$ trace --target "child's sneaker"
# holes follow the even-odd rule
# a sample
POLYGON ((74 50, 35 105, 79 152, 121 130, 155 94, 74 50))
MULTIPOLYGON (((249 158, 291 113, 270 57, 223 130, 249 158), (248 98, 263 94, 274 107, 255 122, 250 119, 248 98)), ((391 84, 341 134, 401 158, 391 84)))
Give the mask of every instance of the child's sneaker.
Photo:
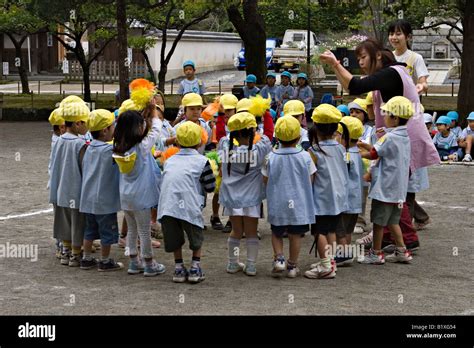
POLYGON ((198 283, 204 280, 205 280, 205 276, 200 266, 196 267, 191 267, 189 273, 188 277, 188 281, 191 283, 198 283))
POLYGON ((224 228, 224 227, 219 217, 217 216, 218 217, 211 216, 210 221, 211 225, 214 230, 222 231, 224 228))
POLYGON ((289 278, 295 278, 300 275, 300 270, 299 268, 295 266, 296 267, 288 267, 287 276, 289 278))
POLYGON ((68 265, 70 267, 80 267, 81 260, 81 256, 79 255, 71 255, 69 260, 68 265))
POLYGON ((315 268, 311 269, 305 272, 305 277, 312 279, 330 279, 335 278, 336 274, 336 273, 333 266, 329 267, 325 267, 321 264, 320 264, 315 268))
POLYGON ((230 219, 228 221, 222 230, 223 233, 230 233, 232 230, 232 225, 230 219))
POLYGON ((244 273, 249 276, 256 276, 257 272, 256 268, 255 263, 250 263, 248 262, 245 267, 244 273))
POLYGON ((65 252, 61 253, 61 256, 60 261, 61 265, 65 265, 68 266, 69 264, 69 260, 71 256, 71 254, 69 253, 63 253, 65 252))
POLYGON ((110 259, 106 261, 100 261, 98 267, 98 271, 103 272, 110 271, 114 271, 123 269, 124 267, 123 263, 119 262, 114 261, 116 260, 110 259))
POLYGON ((149 277, 156 276, 162 274, 166 271, 166 269, 164 265, 159 263, 155 261, 153 261, 150 265, 146 264, 145 263, 144 274, 145 277, 149 277))
POLYGON ((391 262, 409 263, 413 258, 410 252, 405 248, 396 248, 394 253, 390 255, 387 255, 386 260, 386 261, 391 262))
POLYGON ((371 247, 373 239, 373 233, 371 230, 371 232, 364 236, 364 237, 357 239, 355 243, 358 245, 364 245, 365 248, 370 247, 371 247))
POLYGON ((390 254, 394 253, 396 249, 396 245, 394 244, 390 244, 386 245, 386 246, 382 248, 382 250, 384 253, 385 254, 390 254))
POLYGON ((360 263, 365 264, 369 264, 382 265, 385 263, 385 259, 384 254, 382 251, 378 254, 372 249, 370 249, 369 253, 362 258, 357 261, 360 263))
POLYGON ((178 283, 185 283, 188 278, 188 272, 186 268, 185 267, 181 267, 179 268, 175 268, 175 270, 173 276, 173 282, 178 283))
POLYGON ((360 234, 364 233, 364 228, 362 226, 358 225, 356 225, 353 232, 355 234, 360 234))
POLYGON ((94 258, 89 259, 91 260, 81 259, 80 262, 80 269, 85 270, 94 269, 92 268, 97 268, 98 263, 96 259, 94 258))
MULTIPOLYGON (((322 265, 321 261, 319 261, 310 265, 310 269, 312 269, 316 268, 321 265, 322 265)), ((335 259, 331 259, 331 266, 333 267, 335 272, 337 271, 337 265, 335 259)))
POLYGON ((462 162, 472 162, 472 156, 470 154, 466 154, 463 159, 462 162))
POLYGON ((334 259, 335 263, 338 267, 351 265, 353 262, 354 258, 352 257, 335 257, 334 259))
POLYGON ((279 276, 287 269, 286 264, 284 256, 281 255, 277 257, 273 262, 272 276, 279 276))
POLYGON ((135 260, 136 261, 130 260, 128 269, 127 273, 131 275, 139 274, 140 273, 144 272, 144 267, 141 261, 135 260))
POLYGON ((238 272, 246 270, 245 269, 245 264, 240 262, 232 263, 229 262, 227 265, 226 269, 227 273, 234 274, 238 272))

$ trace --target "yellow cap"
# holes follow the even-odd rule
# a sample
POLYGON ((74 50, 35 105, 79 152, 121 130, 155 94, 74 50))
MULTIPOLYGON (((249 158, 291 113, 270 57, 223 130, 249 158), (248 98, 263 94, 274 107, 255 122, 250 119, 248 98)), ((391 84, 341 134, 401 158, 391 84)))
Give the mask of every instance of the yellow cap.
POLYGON ((199 145, 201 142, 201 127, 195 123, 190 121, 186 121, 179 126, 176 131, 177 140, 179 144, 185 147, 193 147, 199 145))
POLYGON ((321 104, 315 108, 312 115, 312 119, 315 123, 324 124, 338 123, 342 118, 342 114, 337 108, 332 105, 328 104, 321 104))
POLYGON ((91 112, 88 121, 88 127, 89 131, 99 131, 108 127, 114 123, 115 119, 114 114, 111 112, 107 110, 103 109, 98 109, 91 112))
POLYGON ((62 107, 70 103, 84 103, 84 102, 80 97, 73 95, 69 95, 71 96, 66 97, 60 102, 60 106, 58 107, 62 107))
POLYGON ((232 132, 232 131, 236 131, 244 129, 255 128, 257 127, 255 116, 248 112, 240 112, 230 117, 227 124, 228 129, 232 132))
POLYGON ((284 141, 291 141, 296 139, 300 137, 301 127, 299 121, 295 117, 289 116, 284 116, 279 118, 276 123, 275 128, 275 134, 278 139, 284 141))
POLYGON ((366 105, 368 106, 373 105, 373 92, 369 92, 366 97, 365 102, 366 100, 366 105))
POLYGON ((52 126, 60 126, 65 124, 65 120, 64 119, 61 115, 60 112, 60 108, 57 108, 52 111, 48 120, 52 126))
POLYGON ((113 154, 112 156, 119 168, 120 173, 125 174, 126 174, 130 173, 133 169, 136 161, 137 154, 138 153, 134 152, 133 153, 122 156, 117 154, 113 154))
POLYGON ((203 106, 203 102, 202 98, 199 94, 193 93, 189 93, 185 95, 184 95, 182 99, 182 104, 184 107, 191 106, 198 106, 202 107, 203 106))
POLYGON ((242 111, 248 112, 252 104, 251 100, 247 98, 242 98, 244 99, 239 100, 236 106, 236 112, 244 112, 242 111))
POLYGON ((337 131, 340 135, 341 134, 343 133, 343 128, 341 124, 339 122, 338 126, 337 131))
POLYGON ((225 94, 220 97, 220 103, 222 106, 224 110, 232 109, 236 109, 238 102, 238 100, 236 96, 232 94, 225 94))
POLYGON ((401 118, 408 119, 413 116, 414 112, 413 105, 411 101, 404 97, 400 96, 397 96, 390 99, 386 104, 381 107, 381 110, 385 111, 394 115, 401 118))
POLYGON ((349 109, 356 109, 364 111, 366 114, 367 112, 367 104, 366 99, 357 98, 352 102, 348 104, 349 109))
POLYGON ((138 111, 140 110, 138 106, 130 99, 128 99, 123 101, 119 109, 118 114, 119 115, 126 111, 138 111))
POLYGON ((286 102, 283 110, 284 116, 297 116, 303 114, 305 114, 305 108, 304 103, 299 100, 291 100, 287 102, 286 102))
POLYGON ((88 107, 82 102, 70 102, 61 107, 59 111, 61 117, 66 121, 70 122, 87 121, 89 117, 90 111, 88 107))
POLYGON ((348 129, 350 139, 359 139, 362 135, 364 131, 364 127, 361 121, 356 117, 343 117, 341 121, 339 122, 346 125, 348 129))

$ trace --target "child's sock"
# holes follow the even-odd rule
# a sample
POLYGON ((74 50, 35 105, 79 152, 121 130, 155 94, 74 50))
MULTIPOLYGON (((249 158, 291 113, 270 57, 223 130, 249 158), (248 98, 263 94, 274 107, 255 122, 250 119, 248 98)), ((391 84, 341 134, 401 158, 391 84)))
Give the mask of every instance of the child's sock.
POLYGON ((72 249, 72 255, 79 256, 81 252, 81 248, 80 246, 78 247, 73 246, 72 249))
POLYGON ((192 259, 192 263, 191 267, 194 268, 200 268, 200 257, 193 256, 192 259))
POLYGON ((92 260, 92 257, 91 252, 88 252, 84 251, 83 254, 83 260, 90 260, 88 261, 92 260))
POLYGON ((183 259, 175 259, 175 269, 180 269, 184 267, 183 259))
POLYGON ((331 268, 331 257, 328 257, 321 259, 321 265, 326 268, 331 268))
POLYGON ((148 266, 152 266, 153 264, 153 259, 145 259, 145 264, 148 266))
POLYGON ((258 254, 259 242, 258 238, 247 238, 246 240, 247 254, 247 262, 250 263, 256 263, 257 258, 258 254))
POLYGON ((101 254, 101 262, 106 263, 110 260, 110 256, 102 256, 101 254))
POLYGON ((228 240, 228 259, 229 263, 237 263, 239 259, 240 249, 240 239, 229 237, 228 240))
POLYGON ((64 241, 62 242, 63 246, 63 253, 67 254, 71 252, 71 241, 64 241))

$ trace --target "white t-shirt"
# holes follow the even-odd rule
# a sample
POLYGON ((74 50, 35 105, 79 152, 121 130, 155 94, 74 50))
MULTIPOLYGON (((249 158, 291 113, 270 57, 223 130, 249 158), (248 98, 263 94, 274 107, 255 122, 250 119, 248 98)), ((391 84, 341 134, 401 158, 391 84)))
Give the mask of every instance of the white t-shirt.
POLYGON ((416 53, 411 50, 407 49, 401 56, 397 56, 393 50, 397 62, 405 63, 407 64, 407 68, 409 72, 412 77, 415 84, 417 84, 420 77, 428 77, 429 73, 422 56, 420 54, 416 53))

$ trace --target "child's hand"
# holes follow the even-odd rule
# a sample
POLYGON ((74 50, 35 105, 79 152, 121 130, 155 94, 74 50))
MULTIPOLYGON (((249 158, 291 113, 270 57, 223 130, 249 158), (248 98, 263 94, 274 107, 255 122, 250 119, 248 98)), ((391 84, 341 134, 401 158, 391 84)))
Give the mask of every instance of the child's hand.
POLYGON ((154 154, 153 155, 155 159, 161 156, 162 152, 163 151, 155 150, 154 154))
POLYGON ((365 143, 359 140, 357 143, 358 148, 366 151, 370 151, 372 149, 372 145, 365 143))
POLYGON ((363 176, 364 181, 369 182, 371 182, 372 176, 371 178, 371 174, 370 172, 366 172, 363 176))

